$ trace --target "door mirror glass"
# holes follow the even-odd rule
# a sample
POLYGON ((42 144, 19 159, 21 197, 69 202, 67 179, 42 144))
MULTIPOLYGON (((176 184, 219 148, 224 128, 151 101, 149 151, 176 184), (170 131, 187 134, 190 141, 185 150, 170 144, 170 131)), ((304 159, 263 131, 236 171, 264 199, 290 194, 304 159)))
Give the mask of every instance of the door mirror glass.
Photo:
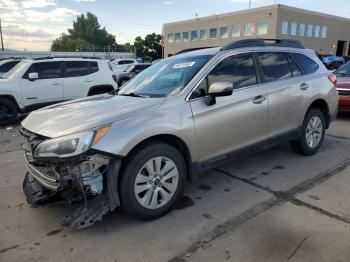
POLYGON ((38 79, 39 77, 38 73, 29 73, 28 78, 30 81, 34 81, 38 79))
POLYGON ((208 91, 208 94, 215 97, 228 96, 232 95, 233 91, 233 84, 229 82, 218 82, 211 84, 208 91))

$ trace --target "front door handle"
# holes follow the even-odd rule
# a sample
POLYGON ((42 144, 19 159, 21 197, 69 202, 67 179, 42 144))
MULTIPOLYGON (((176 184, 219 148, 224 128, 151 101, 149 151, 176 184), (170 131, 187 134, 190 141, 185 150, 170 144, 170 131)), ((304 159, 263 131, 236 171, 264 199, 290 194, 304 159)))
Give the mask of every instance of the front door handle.
POLYGON ((266 100, 266 96, 262 95, 258 95, 260 96, 256 96, 253 100, 253 103, 256 104, 260 104, 266 100))
POLYGON ((305 83, 303 83, 300 85, 300 89, 305 91, 306 90, 309 88, 309 85, 305 83))
POLYGON ((61 85, 61 82, 53 82, 52 85, 61 85))

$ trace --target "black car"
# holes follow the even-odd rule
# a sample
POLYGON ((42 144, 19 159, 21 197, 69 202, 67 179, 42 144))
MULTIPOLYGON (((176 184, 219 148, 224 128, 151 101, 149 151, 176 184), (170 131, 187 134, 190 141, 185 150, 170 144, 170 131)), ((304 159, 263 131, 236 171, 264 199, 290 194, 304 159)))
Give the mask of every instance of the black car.
POLYGON ((153 64, 147 63, 138 64, 132 64, 128 66, 122 71, 115 73, 114 72, 113 78, 116 83, 117 81, 117 83, 119 87, 124 85, 127 82, 134 77, 139 73, 151 66, 153 64))

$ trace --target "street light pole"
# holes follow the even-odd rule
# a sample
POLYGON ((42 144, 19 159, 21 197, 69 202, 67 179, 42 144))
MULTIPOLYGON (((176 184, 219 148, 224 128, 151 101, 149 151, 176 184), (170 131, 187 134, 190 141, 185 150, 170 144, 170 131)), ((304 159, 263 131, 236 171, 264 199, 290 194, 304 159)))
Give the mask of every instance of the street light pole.
POLYGON ((0 19, 0 31, 1 45, 1 50, 4 51, 3 37, 2 33, 2 29, 1 18, 0 19))

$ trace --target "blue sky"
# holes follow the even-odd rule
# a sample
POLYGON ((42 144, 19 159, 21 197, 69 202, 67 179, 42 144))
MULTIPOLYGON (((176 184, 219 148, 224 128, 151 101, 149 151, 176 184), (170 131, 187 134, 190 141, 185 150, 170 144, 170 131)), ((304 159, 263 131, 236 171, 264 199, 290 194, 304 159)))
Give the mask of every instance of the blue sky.
MULTIPOLYGON (((195 18, 196 12, 199 17, 244 9, 248 8, 248 0, 0 0, 0 15, 3 25, 5 47, 20 50, 48 50, 53 39, 72 25, 72 21, 80 14, 88 11, 97 15, 100 23, 111 33, 115 35, 118 43, 133 42, 134 38, 139 35, 143 36, 152 32, 161 33, 163 23, 185 19, 195 18)), ((350 18, 350 11, 349 0, 276 0, 278 3, 322 12, 350 18)), ((252 0, 252 7, 264 6, 274 4, 274 0, 252 0)))

